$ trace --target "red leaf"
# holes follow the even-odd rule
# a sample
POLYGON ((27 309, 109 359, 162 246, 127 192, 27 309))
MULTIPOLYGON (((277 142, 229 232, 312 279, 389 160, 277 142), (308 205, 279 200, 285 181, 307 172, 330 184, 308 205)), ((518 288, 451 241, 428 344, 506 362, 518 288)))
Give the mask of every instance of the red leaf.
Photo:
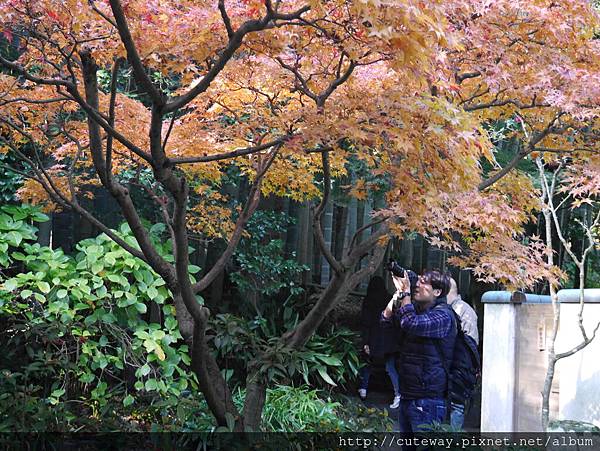
POLYGON ((12 30, 5 29, 2 33, 6 39, 10 42, 14 41, 13 40, 13 35, 11 31, 12 30))
POLYGON ((53 11, 50 10, 46 10, 48 16, 52 19, 58 22, 60 21, 60 18, 58 14, 53 11))

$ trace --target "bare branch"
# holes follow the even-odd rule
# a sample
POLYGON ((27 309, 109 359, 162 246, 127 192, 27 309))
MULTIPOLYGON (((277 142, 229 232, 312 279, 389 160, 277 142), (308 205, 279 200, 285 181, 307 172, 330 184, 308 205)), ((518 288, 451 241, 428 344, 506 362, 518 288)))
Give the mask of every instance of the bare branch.
POLYGON ((527 156, 532 151, 528 150, 520 149, 516 154, 510 162, 503 168, 492 176, 485 180, 478 186, 478 190, 482 191, 486 189, 508 174, 511 170, 515 168, 521 160, 527 156))
MULTIPOLYGON (((149 265, 172 287, 176 284, 175 273, 172 266, 158 253, 152 242, 148 233, 144 227, 127 189, 113 180, 106 177, 106 161, 103 155, 99 124, 94 119, 88 116, 88 132, 91 152, 95 169, 102 183, 117 201, 130 228, 144 254, 149 265)), ((97 75, 97 67, 89 51, 82 51, 80 54, 82 61, 86 97, 86 101, 92 109, 97 110, 99 105, 97 75)))
POLYGON ((489 108, 505 106, 511 104, 521 109, 528 109, 542 107, 548 107, 551 105, 547 103, 537 103, 534 99, 531 103, 527 104, 523 103, 518 100, 514 99, 507 99, 509 100, 498 101, 494 101, 468 106, 464 106, 463 109, 469 112, 489 108))
POLYGON ((94 0, 88 0, 89 3, 94 11, 109 23, 116 28, 118 28, 117 23, 100 10, 97 7, 94 0))
POLYGON ((99 111, 88 104, 78 91, 76 87, 71 87, 66 89, 72 97, 74 101, 78 103, 87 114, 91 118, 108 134, 111 135, 128 149, 148 163, 152 163, 152 156, 133 143, 115 129, 109 125, 108 118, 105 118, 99 111))
POLYGON ((473 72, 470 72, 461 74, 457 74, 455 75, 455 79, 458 84, 461 84, 464 80, 474 78, 481 76, 481 72, 477 71, 473 72))
MULTIPOLYGON (((335 89, 348 80, 353 71, 357 64, 351 60, 349 65, 345 72, 340 76, 331 82, 325 91, 318 96, 317 103, 318 105, 323 106, 328 97, 335 91, 335 89)), ((344 60, 343 59, 343 53, 340 61, 344 60)))
POLYGON ((536 150, 536 145, 551 133, 564 131, 562 128, 557 130, 554 126, 555 122, 565 113, 558 113, 553 118, 541 132, 534 133, 528 142, 526 147, 520 150, 506 166, 491 177, 483 182, 478 186, 478 190, 482 191, 495 183, 514 169, 521 160, 531 153, 536 150))
POLYGON ((568 357, 576 353, 587 346, 593 341, 600 326, 600 321, 594 329, 592 337, 584 340, 576 346, 569 350, 562 353, 556 354, 555 359, 559 360, 563 358, 568 357))

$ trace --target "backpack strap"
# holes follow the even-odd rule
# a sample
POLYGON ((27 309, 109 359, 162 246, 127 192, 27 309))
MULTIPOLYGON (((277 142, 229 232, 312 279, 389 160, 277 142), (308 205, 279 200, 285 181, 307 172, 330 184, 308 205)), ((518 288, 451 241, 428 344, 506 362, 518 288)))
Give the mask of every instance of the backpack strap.
MULTIPOLYGON (((450 368, 444 354, 442 346, 442 342, 443 338, 439 339, 432 339, 433 343, 439 355, 441 363, 446 374, 447 381, 446 388, 446 399, 448 399, 448 394, 450 379, 450 368)), ((446 304, 447 305, 442 307, 438 306, 433 308, 444 308, 448 309, 451 313, 451 319, 456 325, 457 331, 457 335, 462 332, 462 328, 458 317, 456 313, 450 306, 446 304)))

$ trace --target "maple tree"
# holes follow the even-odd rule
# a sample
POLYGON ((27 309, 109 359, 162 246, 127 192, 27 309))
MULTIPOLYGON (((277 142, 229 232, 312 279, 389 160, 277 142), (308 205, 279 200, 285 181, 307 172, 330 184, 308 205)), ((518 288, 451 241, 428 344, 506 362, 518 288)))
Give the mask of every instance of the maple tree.
MULTIPOLYGON (((513 170, 521 158, 536 151, 567 146, 569 151, 593 147, 597 52, 590 35, 597 23, 586 2, 388 1, 159 1, 1 0, 0 8, 4 37, 18 50, 16 59, 0 57, 4 73, 0 77, 2 150, 20 158, 21 166, 12 168, 29 180, 19 194, 23 199, 77 211, 130 253, 148 263, 172 291, 181 335, 191 342, 192 369, 219 425, 226 425, 228 414, 236 418, 236 428, 258 429, 268 381, 260 370, 269 353, 248 364, 247 393, 243 412, 239 413, 204 335, 210 313, 195 297, 218 276, 234 251, 262 195, 273 194, 299 200, 321 198, 313 213, 313 230, 322 253, 332 269, 332 277, 313 309, 294 329, 281 336, 279 347, 301 348, 336 303, 380 265, 389 236, 416 230, 436 244, 459 251, 465 243, 470 250, 460 263, 471 266, 480 277, 492 277, 512 285, 526 285, 554 274, 543 260, 544 245, 524 245, 518 240, 524 224, 539 205, 531 180, 513 170), (389 181, 385 208, 375 214, 371 223, 358 230, 339 260, 325 244, 320 221, 330 196, 332 179, 347 174, 350 158, 358 159, 373 173, 389 181), (173 264, 157 253, 121 173, 130 167, 148 174, 152 182, 143 186, 161 214, 172 243, 173 264), (510 164, 485 178, 480 161, 494 162, 493 145, 485 124, 502 119, 518 119, 519 127, 512 131, 528 143, 510 164), (106 188, 118 203, 138 245, 131 245, 105 226, 78 201, 99 184, 106 188), (190 282, 188 246, 190 230, 221 237, 228 243, 216 263, 195 283, 190 282), (250 181, 246 203, 233 213, 223 206, 223 195, 216 190, 232 166, 250 181), (118 75, 124 66, 130 68, 139 96, 118 89, 118 75), (159 81, 167 77, 177 80, 175 89, 166 91, 159 81), (98 70, 110 70, 110 82, 103 87, 98 70), (576 73, 582 83, 568 83, 576 73), (191 194, 200 200, 191 206, 191 194)), ((376 188, 361 178, 349 191, 361 199, 376 188)))

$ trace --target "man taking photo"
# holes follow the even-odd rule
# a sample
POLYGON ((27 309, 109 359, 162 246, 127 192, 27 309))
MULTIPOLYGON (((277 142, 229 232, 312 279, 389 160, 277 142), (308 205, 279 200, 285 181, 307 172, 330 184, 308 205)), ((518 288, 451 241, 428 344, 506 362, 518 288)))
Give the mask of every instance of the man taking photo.
POLYGON ((403 343, 397 365, 400 375, 400 389, 401 399, 399 411, 399 420, 400 432, 409 433, 428 430, 428 426, 436 422, 442 423, 446 416, 446 401, 448 378, 445 369, 450 367, 457 331, 454 315, 445 300, 450 288, 450 279, 448 275, 429 270, 419 277, 413 299, 411 298, 409 279, 405 271, 404 277, 393 276, 396 292, 382 313, 382 321, 400 329, 403 335, 403 343), (396 302, 400 302, 400 307, 394 308, 396 302))

